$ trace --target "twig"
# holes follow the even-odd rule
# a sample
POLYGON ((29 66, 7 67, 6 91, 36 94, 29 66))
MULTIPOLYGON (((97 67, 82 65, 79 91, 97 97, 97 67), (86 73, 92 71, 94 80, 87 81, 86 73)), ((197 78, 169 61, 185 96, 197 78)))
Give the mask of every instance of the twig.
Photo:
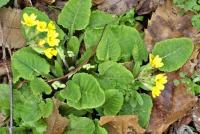
POLYGON ((9 130, 9 134, 13 134, 13 90, 12 79, 10 74, 9 67, 6 61, 6 48, 4 43, 3 34, 2 24, 0 22, 0 30, 1 40, 0 44, 2 44, 3 55, 2 57, 4 64, 4 65, 6 69, 7 75, 9 81, 10 95, 10 119, 9 130))

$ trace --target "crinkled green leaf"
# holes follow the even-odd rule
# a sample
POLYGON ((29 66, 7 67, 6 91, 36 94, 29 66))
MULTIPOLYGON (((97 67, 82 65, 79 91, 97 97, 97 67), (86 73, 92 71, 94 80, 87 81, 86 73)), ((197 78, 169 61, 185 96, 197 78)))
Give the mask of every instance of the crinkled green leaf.
POLYGON ((37 95, 41 95, 43 93, 50 94, 52 90, 51 91, 51 87, 42 79, 40 78, 36 78, 30 82, 30 86, 33 93, 33 94, 37 95))
POLYGON ((88 118, 84 117, 77 117, 73 115, 71 115, 69 116, 70 120, 70 124, 67 131, 67 134, 79 134, 77 133, 84 134, 94 134, 95 128, 95 126, 92 120, 88 118))
POLYGON ((110 89, 121 89, 122 87, 126 87, 130 84, 131 84, 134 78, 131 72, 122 65, 118 63, 110 61, 106 62, 105 62, 99 65, 98 69, 99 73, 99 75, 98 79, 102 88, 105 90, 110 89))
POLYGON ((101 37, 103 33, 103 29, 93 29, 87 28, 85 32, 84 41, 86 48, 87 49, 92 48, 90 47, 97 46, 98 45, 101 39, 101 37))
POLYGON ((77 55, 79 51, 80 45, 79 39, 75 36, 72 36, 69 41, 68 44, 67 49, 69 50, 67 51, 71 51, 76 55, 77 55))
MULTIPOLYGON (((46 74, 48 74, 50 70, 50 67, 46 60, 42 58, 35 52, 30 48, 22 48, 13 54, 12 59, 12 65, 15 70, 19 73, 20 77, 29 80, 33 80, 35 76, 46 74)), ((14 75, 16 75, 15 73, 14 75)), ((19 79, 19 76, 18 77, 19 79)))
POLYGON ((118 42, 120 46, 121 50, 121 59, 125 60, 129 60, 133 53, 132 54, 133 49, 137 49, 136 53, 134 53, 133 58, 136 56, 137 56, 139 61, 142 62, 143 60, 146 61, 147 59, 148 54, 146 48, 144 44, 144 42, 140 35, 140 34, 135 28, 127 26, 121 25, 122 26, 115 25, 111 27, 111 30, 118 42))
POLYGON ((104 115, 116 115, 120 110, 123 104, 123 100, 124 100, 123 94, 119 91, 115 89, 110 89, 105 91, 106 100, 103 106, 104 111, 104 115))
POLYGON ((114 15, 101 11, 97 10, 93 11, 91 14, 90 21, 88 27, 92 28, 99 29, 103 28, 105 25, 112 24, 116 24, 118 19, 118 17, 114 15))
POLYGON ((176 70, 183 66, 190 57, 193 51, 194 46, 191 39, 187 38, 177 38, 173 39, 169 39, 162 41, 161 41, 157 43, 156 44, 152 52, 153 52, 153 55, 158 55, 162 58, 164 65, 163 67, 159 68, 159 70, 167 72, 175 71, 176 70))
POLYGON ((58 24, 59 24, 66 28, 70 29, 70 31, 79 30, 85 29, 86 27, 89 23, 90 13, 91 15, 91 9, 90 9, 92 5, 91 0, 69 0, 65 5, 58 17, 58 24))
POLYGON ((72 80, 68 81, 67 84, 67 88, 61 92, 62 96, 67 99, 68 105, 77 109, 82 110, 80 109, 85 109, 96 108, 102 105, 105 101, 105 96, 104 92, 101 88, 98 82, 92 75, 84 73, 78 73, 73 76, 72 80))
POLYGON ((9 1, 10 0, 0 0, 0 8, 7 4, 9 1))
POLYGON ((108 60, 114 61, 118 61, 120 58, 121 53, 121 49, 119 44, 116 38, 113 33, 110 29, 111 28, 107 27, 100 42, 97 47, 96 53, 97 57, 100 61, 110 61, 108 60))
POLYGON ((69 102, 71 101, 77 103, 80 101, 81 97, 81 90, 79 85, 77 85, 79 84, 73 81, 68 81, 67 86, 64 90, 61 91, 61 95, 63 98, 67 98, 69 102))
POLYGON ((142 126, 143 128, 147 127, 148 124, 150 119, 151 112, 153 105, 152 100, 150 96, 145 94, 141 94, 141 96, 143 100, 143 105, 139 105, 139 104, 134 107, 133 108, 129 102, 124 103, 124 104, 121 111, 120 112, 121 115, 129 115, 134 114, 132 115, 137 115, 139 119, 139 123, 141 127, 142 126))
POLYGON ((53 100, 49 98, 47 99, 46 100, 41 102, 39 105, 41 112, 44 118, 46 118, 50 116, 53 111, 53 105, 54 107, 53 100))

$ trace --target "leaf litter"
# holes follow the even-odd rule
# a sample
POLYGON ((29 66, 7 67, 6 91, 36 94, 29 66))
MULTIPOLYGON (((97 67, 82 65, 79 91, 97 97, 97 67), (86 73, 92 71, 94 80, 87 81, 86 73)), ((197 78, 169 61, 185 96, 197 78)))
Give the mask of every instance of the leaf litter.
MULTIPOLYGON (((200 117, 199 112, 200 110, 198 98, 191 94, 188 95, 185 84, 180 84, 177 86, 174 85, 173 80, 180 79, 179 74, 183 70, 192 76, 193 71, 198 71, 199 60, 199 30, 192 27, 191 20, 193 13, 189 12, 182 16, 179 15, 179 9, 172 6, 172 3, 168 0, 165 4, 163 0, 150 0, 148 1, 144 0, 140 1, 136 0, 93 0, 93 2, 98 9, 111 13, 119 15, 129 10, 134 7, 138 15, 144 15, 153 12, 152 16, 148 23, 147 29, 145 29, 145 35, 144 33, 145 42, 149 51, 151 51, 155 43, 166 39, 180 37, 188 37, 193 39, 194 44, 196 44, 195 49, 190 59, 182 68, 175 72, 169 73, 167 74, 169 81, 166 86, 164 91, 162 93, 158 98, 154 100, 154 106, 152 112, 150 122, 147 131, 153 134, 160 134, 167 130, 169 126, 178 120, 182 119, 186 114, 192 110, 192 119, 195 127, 199 133, 200 131, 200 117)), ((6 46, 15 49, 20 48, 24 46, 25 41, 20 32, 20 10, 8 8, 4 8, 0 10, 0 15, 1 23, 3 27, 3 34, 4 42, 6 46), (10 16, 8 20, 6 16, 10 16)), ((99 122, 101 126, 108 124, 110 134, 116 134, 135 133, 142 134, 145 130, 139 126, 138 122, 138 118, 135 116, 130 116, 105 116, 101 117, 99 122)), ((54 110, 52 114, 47 120, 48 127, 46 133, 47 134, 61 134, 69 123, 67 118, 61 116, 58 109, 61 103, 57 100, 54 100, 54 110)), ((44 6, 39 3, 38 5, 41 9, 45 10, 44 6)), ((52 15, 55 21, 56 20, 58 13, 52 15)), ((5 119, 0 115, 0 123, 5 119)), ((53 1, 49 1, 45 1, 49 4, 55 3, 53 1)))

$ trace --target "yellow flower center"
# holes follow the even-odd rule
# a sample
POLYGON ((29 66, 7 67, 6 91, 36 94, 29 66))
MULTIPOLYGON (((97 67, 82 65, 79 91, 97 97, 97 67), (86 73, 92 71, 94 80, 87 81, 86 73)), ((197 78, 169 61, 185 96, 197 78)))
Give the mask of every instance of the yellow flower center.
POLYGON ((47 23, 43 21, 38 21, 37 24, 37 28, 36 26, 37 31, 42 32, 47 31, 47 23))
POLYGON ((165 64, 162 62, 162 58, 159 57, 159 55, 153 56, 155 55, 150 54, 149 58, 150 64, 153 68, 159 68, 163 66, 165 64))

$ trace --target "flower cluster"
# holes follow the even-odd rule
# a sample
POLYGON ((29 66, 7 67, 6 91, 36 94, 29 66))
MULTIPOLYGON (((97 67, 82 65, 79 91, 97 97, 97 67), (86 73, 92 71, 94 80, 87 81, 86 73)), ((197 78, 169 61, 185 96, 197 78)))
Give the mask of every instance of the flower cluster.
POLYGON ((149 58, 149 62, 151 66, 151 67, 155 68, 159 68, 163 66, 164 65, 162 61, 162 58, 159 57, 159 55, 153 56, 155 55, 150 54, 149 58))
POLYGON ((155 76, 155 82, 154 80, 155 84, 152 89, 152 94, 153 98, 154 98, 160 95, 161 91, 164 90, 165 86, 164 88, 164 84, 168 83, 167 82, 167 76, 164 74, 159 74, 155 76))
POLYGON ((57 55, 58 51, 54 48, 59 45, 60 40, 58 38, 59 34, 56 31, 56 27, 54 23, 55 22, 50 21, 47 25, 47 22, 43 21, 41 21, 37 20, 37 16, 34 14, 33 13, 29 15, 26 13, 24 13, 23 16, 23 21, 21 23, 25 26, 30 27, 34 27, 36 30, 35 34, 45 33, 45 37, 41 38, 37 38, 40 37, 38 36, 35 38, 37 46, 41 48, 44 48, 43 53, 50 59, 52 59, 52 57, 57 55))

